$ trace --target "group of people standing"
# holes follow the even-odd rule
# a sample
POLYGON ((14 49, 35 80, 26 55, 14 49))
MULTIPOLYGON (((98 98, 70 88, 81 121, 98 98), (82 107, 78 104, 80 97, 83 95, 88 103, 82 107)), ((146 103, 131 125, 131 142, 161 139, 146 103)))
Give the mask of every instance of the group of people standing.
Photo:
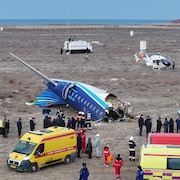
MULTIPOLYGON (((176 122, 176 126, 177 134, 180 129, 180 117, 177 118, 175 122, 174 122, 173 118, 170 118, 169 121, 166 117, 162 123, 161 117, 159 117, 156 122, 157 122, 156 125, 156 132, 159 133, 161 132, 161 128, 164 127, 164 133, 174 133, 175 124, 176 122)), ((148 137, 148 135, 151 131, 152 133, 152 118, 149 116, 148 115, 144 121, 144 119, 143 115, 140 115, 139 119, 138 120, 139 132, 139 136, 142 136, 143 126, 147 127, 146 128, 146 137, 148 137)))
MULTIPOLYGON (((89 137, 87 139, 86 134, 84 130, 83 132, 82 130, 78 133, 77 134, 77 157, 80 158, 81 158, 81 153, 83 153, 87 154, 89 159, 93 158, 92 157, 93 147, 91 139, 91 137, 89 137), (86 138, 87 140, 87 144, 86 142, 86 138)), ((115 173, 116 179, 118 180, 120 177, 120 169, 123 165, 124 164, 124 160, 120 157, 120 154, 118 154, 116 158, 115 158, 113 162, 113 166, 115 173)), ((95 137, 96 138, 95 140, 96 158, 100 158, 101 156, 101 141, 100 134, 96 134, 95 137)), ((108 157, 112 156, 111 155, 110 150, 108 142, 103 149, 104 161, 104 166, 108 167, 109 165, 109 161, 108 157)), ((83 166, 82 167, 80 171, 80 180, 87 180, 89 175, 89 171, 85 168, 87 168, 85 163, 81 165, 83 166)))
POLYGON ((81 130, 78 134, 77 132, 77 157, 80 158, 81 158, 81 153, 84 153, 88 154, 88 158, 91 159, 92 157, 93 148, 91 140, 91 137, 88 137, 87 142, 86 144, 86 137, 87 139, 85 131, 81 130))
POLYGON ((43 128, 47 128, 53 126, 59 126, 64 127, 71 128, 75 130, 86 128, 90 129, 91 131, 91 114, 87 112, 78 111, 77 115, 74 117, 67 117, 67 123, 65 120, 66 117, 63 110, 62 111, 61 109, 57 111, 56 116, 53 120, 52 120, 51 116, 49 116, 46 114, 44 119, 43 128))

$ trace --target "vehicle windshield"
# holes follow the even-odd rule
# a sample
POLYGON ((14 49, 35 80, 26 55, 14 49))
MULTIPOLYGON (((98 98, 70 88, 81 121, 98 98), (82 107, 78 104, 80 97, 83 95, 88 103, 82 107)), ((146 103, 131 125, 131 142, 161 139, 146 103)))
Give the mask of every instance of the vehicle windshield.
POLYGON ((36 145, 36 143, 28 142, 20 140, 16 146, 15 147, 13 151, 14 152, 20 153, 28 155, 31 154, 34 149, 36 145))

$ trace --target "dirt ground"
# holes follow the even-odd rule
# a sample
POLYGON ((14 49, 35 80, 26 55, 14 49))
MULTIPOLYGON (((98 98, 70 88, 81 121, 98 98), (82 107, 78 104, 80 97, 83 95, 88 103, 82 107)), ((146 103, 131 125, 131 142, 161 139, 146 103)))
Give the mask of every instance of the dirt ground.
MULTIPOLYGON (((88 159, 87 155, 83 154, 81 159, 77 159, 69 165, 65 165, 61 164, 42 169, 36 173, 24 173, 9 170, 5 164, 9 154, 18 140, 16 122, 19 116, 22 118, 23 130, 22 134, 26 133, 29 129, 29 118, 34 116, 37 124, 36 129, 42 128, 44 115, 42 113, 42 109, 25 105, 25 102, 34 100, 46 87, 40 78, 26 67, 10 56, 9 52, 13 53, 49 77, 53 78, 66 79, 83 82, 105 89, 114 94, 119 98, 130 102, 133 110, 133 115, 136 117, 143 113, 145 116, 150 115, 153 119, 153 131, 155 131, 157 118, 161 115, 163 122, 165 117, 176 119, 180 101, 180 60, 180 34, 179 27, 157 28, 146 28, 137 26, 136 28, 113 26, 115 27, 91 28, 73 28, 43 29, 39 28, 31 29, 4 29, 0 34, 0 101, 0 118, 2 119, 5 114, 10 121, 10 132, 8 138, 0 137, 0 174, 4 180, 12 179, 48 179, 52 178, 55 180, 77 180, 82 162, 86 162, 90 172, 89 180, 115 180, 114 172, 111 164, 109 168, 103 166, 103 157, 99 159, 95 158, 95 147, 92 159, 88 159), (146 40, 149 55, 155 54, 159 52, 164 55, 175 61, 175 69, 161 70, 154 70, 150 67, 147 67, 143 61, 135 62, 133 54, 139 51, 139 45, 141 40, 146 40), (85 59, 85 54, 60 55, 60 50, 63 46, 64 41, 67 35, 74 36, 78 39, 90 41, 99 41, 101 45, 93 43, 93 53, 89 54, 87 62, 85 59), (134 36, 130 37, 129 32, 134 30, 134 36)), ((145 133, 145 128, 142 137, 138 137, 138 130, 137 119, 133 122, 123 122, 101 123, 97 126, 93 121, 93 130, 87 130, 87 137, 91 135, 94 146, 96 132, 100 134, 102 142, 102 148, 108 141, 111 153, 115 156, 120 153, 125 162, 121 170, 121 180, 134 180, 139 159, 139 153, 141 145, 146 142, 145 133), (128 141, 130 136, 134 136, 137 145, 136 150, 136 162, 130 162, 128 159, 128 141)), ((75 115, 75 111, 69 107, 64 109, 66 117, 75 115)), ((57 109, 53 108, 52 118, 55 117, 55 113, 57 109)))

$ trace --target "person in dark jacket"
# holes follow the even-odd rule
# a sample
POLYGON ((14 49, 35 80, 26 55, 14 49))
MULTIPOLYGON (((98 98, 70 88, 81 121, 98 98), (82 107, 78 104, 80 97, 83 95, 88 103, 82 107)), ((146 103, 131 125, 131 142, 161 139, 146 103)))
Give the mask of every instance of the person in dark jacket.
POLYGON ((129 140, 129 160, 132 161, 132 160, 135 161, 135 149, 136 145, 134 141, 134 137, 132 135, 129 140))
POLYGON ((164 133, 168 133, 169 122, 166 117, 165 120, 163 124, 164 128, 164 133))
MULTIPOLYGON (((51 126, 52 125, 51 118, 46 115, 44 119, 43 126, 43 128, 47 128, 51 126)), ((55 126, 55 123, 54 124, 55 126)))
POLYGON ((68 129, 72 128, 72 120, 69 116, 67 119, 68 120, 67 123, 67 128, 70 128, 68 129))
POLYGON ((162 122, 161 123, 161 118, 160 116, 157 120, 157 125, 156 132, 159 133, 161 132, 162 122))
POLYGON ((8 119, 6 123, 6 125, 5 129, 7 130, 7 135, 9 133, 10 125, 10 120, 8 119))
POLYGON ((144 180, 144 171, 143 171, 141 166, 139 164, 136 176, 136 180, 144 180))
POLYGON ((21 118, 19 118, 19 120, 17 122, 18 136, 20 139, 22 129, 22 125, 21 118))
POLYGON ((152 121, 150 117, 148 115, 145 121, 146 131, 146 137, 147 139, 148 135, 151 131, 152 125, 152 121))
POLYGON ((174 120, 171 118, 170 117, 169 124, 169 133, 174 133, 174 120))
POLYGON ((138 120, 139 132, 139 136, 142 136, 143 127, 144 123, 144 119, 142 114, 138 120))
POLYGON ((33 116, 30 120, 30 131, 34 131, 35 129, 36 122, 35 124, 34 120, 35 118, 33 116))
POLYGON ((82 163, 82 168, 80 170, 80 175, 79 180, 88 180, 89 174, 88 167, 87 169, 86 163, 82 163))
POLYGON ((77 157, 80 158, 81 158, 80 154, 82 147, 82 141, 80 133, 78 133, 77 138, 77 157))
POLYGON ((91 137, 88 137, 88 141, 86 147, 86 153, 88 154, 88 158, 91 159, 92 157, 92 150, 93 150, 92 146, 91 137))
POLYGON ((177 134, 178 132, 178 131, 180 128, 180 118, 179 116, 176 120, 177 134))
POLYGON ((6 116, 3 117, 5 117, 3 121, 2 128, 2 134, 4 138, 7 138, 7 123, 6 116))
POLYGON ((76 127, 76 124, 77 122, 75 118, 73 117, 71 117, 72 126, 72 130, 73 128, 75 131, 76 127))

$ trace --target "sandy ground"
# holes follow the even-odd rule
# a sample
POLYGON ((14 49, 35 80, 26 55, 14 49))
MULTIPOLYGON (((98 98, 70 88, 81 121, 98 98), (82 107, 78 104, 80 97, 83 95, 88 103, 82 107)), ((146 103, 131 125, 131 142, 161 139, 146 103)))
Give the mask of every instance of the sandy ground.
MULTIPOLYGON (((77 159, 69 165, 62 164, 42 169, 38 172, 33 174, 29 173, 23 173, 9 170, 6 165, 6 161, 10 152, 18 141, 16 123, 18 117, 22 117, 23 129, 22 135, 29 130, 29 118, 33 116, 36 118, 36 129, 42 129, 43 117, 41 109, 24 105, 26 101, 34 100, 36 96, 42 92, 46 87, 40 78, 9 55, 10 51, 24 60, 48 76, 48 77, 73 80, 91 84, 102 89, 106 89, 120 98, 129 101, 133 109, 134 117, 141 114, 150 115, 153 119, 153 130, 156 130, 156 120, 160 115, 164 121, 164 117, 176 119, 180 101, 180 60, 180 32, 178 27, 174 28, 126 28, 116 27, 96 28, 73 28, 69 29, 65 28, 59 29, 5 29, 0 34, 0 85, 0 118, 2 119, 5 114, 10 121, 10 132, 8 138, 0 137, 0 175, 6 180, 11 178, 16 179, 50 179, 77 180, 82 162, 86 162, 90 172, 90 180, 98 179, 99 180, 114 180, 115 178, 112 166, 108 168, 103 166, 103 156, 100 160, 95 158, 95 148, 93 154, 93 158, 89 160, 84 153, 81 159, 77 159), (175 69, 163 70, 153 70, 145 65, 143 61, 136 63, 133 54, 139 51, 139 42, 146 39, 147 43, 148 53, 151 55, 160 52, 176 62, 175 69), (98 41, 101 45, 93 43, 93 53, 89 54, 89 58, 86 62, 83 54, 61 55, 60 50, 67 35, 75 36, 78 39, 90 41, 98 41), (130 38, 129 33, 132 29, 134 32, 134 36, 130 38)), ((111 152, 114 156, 119 152, 125 161, 121 171, 121 180, 134 180, 139 159, 139 151, 142 144, 146 142, 145 133, 145 128, 142 137, 138 137, 138 128, 137 121, 133 122, 122 122, 102 123, 98 126, 93 125, 92 131, 87 130, 87 136, 91 136, 93 144, 95 140, 95 134, 100 133, 102 141, 102 148, 108 141, 111 152), (135 136, 136 148, 136 162, 129 162, 128 157, 128 140, 131 135, 135 136)), ((64 109, 66 116, 70 116, 75 115, 75 111, 69 107, 64 109)), ((54 118, 57 109, 52 109, 54 118)))

